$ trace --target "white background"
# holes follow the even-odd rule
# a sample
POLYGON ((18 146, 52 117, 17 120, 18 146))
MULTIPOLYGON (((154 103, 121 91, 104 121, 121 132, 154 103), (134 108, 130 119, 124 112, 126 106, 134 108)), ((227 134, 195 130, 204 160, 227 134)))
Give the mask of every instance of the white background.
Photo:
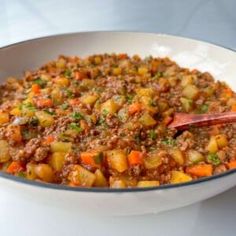
MULTIPOLYGON (((43 0, 39 1, 29 0, 0 0, 0 47, 12 43, 31 38, 60 33, 80 31, 103 30, 124 30, 158 32, 180 35, 213 42, 236 50, 236 0, 206 0, 158 1, 146 0, 142 1, 112 0, 81 1, 69 0, 43 0)), ((127 217, 103 217, 87 216, 70 219, 70 213, 57 209, 57 218, 49 222, 45 222, 43 218, 38 218, 38 215, 48 214, 39 208, 36 212, 30 212, 30 204, 15 205, 15 210, 22 213, 22 219, 14 219, 8 209, 8 201, 0 196, 0 236, 41 235, 34 225, 38 225, 46 235, 120 235, 167 235, 176 236, 195 235, 199 236, 212 235, 216 236, 225 235, 236 235, 236 188, 204 202, 180 209, 155 215, 127 217), (62 215, 66 215, 71 222, 71 228, 62 230, 59 226, 63 225, 62 215), (26 222, 24 214, 31 214, 32 218, 26 222), (15 222, 16 227, 11 227, 11 221, 15 222), (45 224, 50 224, 50 230, 46 229, 45 224)))

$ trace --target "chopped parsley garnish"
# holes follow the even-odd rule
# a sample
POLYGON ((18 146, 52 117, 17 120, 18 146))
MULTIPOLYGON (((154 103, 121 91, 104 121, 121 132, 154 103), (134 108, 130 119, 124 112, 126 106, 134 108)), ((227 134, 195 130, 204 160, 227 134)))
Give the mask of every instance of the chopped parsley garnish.
POLYGON ((126 97, 128 103, 131 104, 133 100, 134 96, 135 95, 130 95, 129 93, 126 97))
POLYGON ((138 133, 139 134, 135 134, 134 138, 136 143, 139 144, 140 144, 141 140, 140 138, 140 134, 138 133))
POLYGON ((37 126, 39 123, 39 121, 37 117, 32 117, 29 122, 29 124, 33 126, 37 126))
POLYGON ((55 115, 56 113, 52 110, 46 109, 43 111, 51 115, 55 115))
POLYGON ((94 158, 95 163, 97 164, 101 164, 103 160, 103 153, 101 152, 99 152, 94 158))
POLYGON ((157 105, 155 101, 152 99, 149 101, 149 106, 156 106, 157 105))
POLYGON ((68 98, 72 98, 74 95, 72 91, 68 89, 66 89, 66 94, 68 98))
POLYGON ((153 78, 154 79, 158 79, 162 77, 163 77, 164 73, 163 75, 163 72, 157 72, 153 78))
POLYGON ((65 110, 70 106, 66 103, 65 103, 61 105, 61 109, 65 110))
POLYGON ((161 141, 162 143, 162 144, 170 146, 176 146, 176 140, 172 138, 167 138, 169 139, 165 139, 161 141))
POLYGON ((19 177, 25 178, 26 176, 26 175, 23 171, 19 171, 17 174, 18 178, 19 177))
POLYGON ((21 109, 19 110, 25 110, 36 111, 36 109, 32 103, 22 103, 19 108, 21 109))
POLYGON ((33 81, 34 84, 38 84, 41 88, 44 88, 47 84, 47 82, 43 80, 39 77, 33 81))
POLYGON ((69 128, 70 128, 78 132, 79 133, 83 131, 83 129, 75 123, 70 123, 69 128))
POLYGON ((156 134, 155 130, 150 130, 149 135, 149 137, 153 140, 155 140, 157 138, 157 134, 156 134))
POLYGON ((103 117, 104 116, 107 116, 109 112, 107 111, 109 110, 104 109, 102 112, 103 117))
POLYGON ((222 162, 221 161, 217 154, 215 153, 210 153, 212 154, 208 154, 207 159, 208 162, 214 165, 218 165, 222 162))
POLYGON ((64 76, 68 77, 69 79, 71 77, 72 73, 72 71, 70 69, 66 69, 64 72, 64 76))
POLYGON ((73 119, 78 121, 84 118, 84 117, 81 113, 77 112, 73 112, 71 115, 71 116, 73 119))
POLYGON ((210 107, 206 104, 204 104, 200 106, 198 112, 198 113, 202 114, 207 112, 208 111, 208 107, 210 107))

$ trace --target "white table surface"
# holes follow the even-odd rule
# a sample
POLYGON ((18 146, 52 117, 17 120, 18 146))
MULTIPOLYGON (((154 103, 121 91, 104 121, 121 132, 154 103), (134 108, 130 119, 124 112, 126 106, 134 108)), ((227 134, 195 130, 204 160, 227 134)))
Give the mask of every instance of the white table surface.
MULTIPOLYGON (((125 30, 159 32, 185 36, 213 42, 236 49, 236 16, 235 12, 236 6, 236 0, 213 0, 153 1, 149 0, 141 1, 111 0, 103 1, 96 0, 92 1, 54 0, 49 1, 43 0, 39 1, 29 0, 0 0, 0 47, 12 43, 32 38, 48 35, 67 32, 99 30, 125 30)), ((43 217, 37 217, 44 214, 50 214, 50 212, 44 212, 44 208, 38 208, 37 212, 30 212, 30 203, 24 202, 20 205, 16 204, 15 210, 22 213, 22 218, 14 220, 14 213, 8 211, 8 203, 13 199, 6 199, 0 195, 0 236, 8 236, 69 235, 143 235, 200 236, 210 235, 218 236, 225 235, 230 236, 236 235, 236 187, 229 191, 203 202, 179 209, 154 215, 123 217, 107 217, 87 216, 70 219, 70 234, 68 234, 68 228, 63 227, 62 215, 70 217, 70 213, 57 208, 58 214, 51 222, 45 222, 43 217), (37 227, 32 227, 36 222, 41 229, 40 233, 37 227), (17 227, 11 227, 12 219, 17 227), (46 231, 45 224, 50 224, 46 231)))

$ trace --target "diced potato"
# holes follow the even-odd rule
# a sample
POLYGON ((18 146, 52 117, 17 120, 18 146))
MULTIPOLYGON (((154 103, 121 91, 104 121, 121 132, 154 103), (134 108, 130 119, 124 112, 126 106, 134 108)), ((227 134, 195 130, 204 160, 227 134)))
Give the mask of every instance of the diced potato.
POLYGON ((66 66, 66 62, 64 58, 59 58, 56 62, 56 67, 62 69, 66 66))
POLYGON ((194 85, 190 85, 192 84, 188 85, 184 88, 182 92, 183 96, 189 99, 196 99, 199 93, 199 89, 194 85))
POLYGON ((0 163, 2 163, 6 162, 10 160, 9 147, 9 146, 8 142, 4 140, 0 140, 0 163))
POLYGON ((51 97, 53 101, 54 104, 59 105, 63 103, 63 95, 60 89, 58 88, 54 88, 51 92, 51 97))
POLYGON ((191 181, 192 179, 192 177, 180 171, 171 171, 171 176, 170 183, 173 184, 181 183, 191 181))
POLYGON ((114 180, 110 185, 111 188, 126 188, 127 187, 124 181, 122 180, 114 180))
POLYGON ((49 161, 50 166, 54 169, 54 170, 59 171, 61 170, 63 166, 65 161, 65 157, 66 153, 62 152, 54 152, 50 158, 49 161))
POLYGON ((60 142, 56 141, 52 143, 51 144, 51 152, 58 152, 67 153, 71 150, 72 144, 71 142, 60 142))
POLYGON ((121 74, 121 68, 117 67, 112 69, 112 74, 116 76, 117 76, 121 74))
POLYGON ((168 109, 169 108, 169 104, 165 101, 160 101, 162 100, 158 101, 158 107, 160 111, 161 112, 162 112, 168 109))
POLYGON ((87 94, 85 95, 83 95, 80 99, 80 101, 84 104, 89 105, 93 105, 96 101, 98 98, 98 96, 94 94, 95 95, 87 94))
POLYGON ((107 157, 108 163, 110 166, 112 168, 116 170, 121 173, 128 169, 127 157, 126 156, 125 152, 122 150, 112 150, 107 152, 107 157))
POLYGON ((35 166, 34 171, 35 169, 35 174, 42 180, 46 182, 52 182, 54 178, 54 174, 52 168, 47 164, 39 164, 35 166))
POLYGON ((69 86, 70 82, 68 78, 64 77, 59 77, 61 78, 57 78, 55 81, 56 84, 60 86, 65 87, 69 86))
POLYGON ((157 113, 158 111, 158 106, 153 106, 151 105, 152 101, 152 98, 149 96, 143 96, 140 98, 140 102, 144 105, 143 108, 147 111, 153 114, 157 113))
POLYGON ((209 151, 211 153, 216 153, 218 151, 218 147, 217 142, 215 136, 211 136, 208 144, 206 148, 208 152, 209 151))
POLYGON ((7 128, 7 133, 6 133, 7 138, 13 140, 15 142, 20 143, 22 140, 21 130, 21 126, 19 125, 9 125, 7 128))
POLYGON ((95 85, 95 80, 91 79, 83 79, 80 83, 80 87, 86 89, 90 89, 94 87, 95 85))
POLYGON ((118 104, 113 101, 115 100, 110 99, 108 100, 101 105, 101 111, 109 114, 113 114, 116 113, 119 108, 118 104))
POLYGON ((139 88, 135 90, 137 91, 136 92, 139 97, 145 96, 152 97, 154 94, 154 90, 151 88, 139 88))
POLYGON ((116 95, 111 98, 115 101, 114 102, 119 106, 122 106, 126 101, 126 100, 125 96, 121 95, 116 95))
POLYGON ((143 66, 142 66, 138 68, 138 74, 141 75, 146 75, 148 72, 148 68, 147 68, 143 66))
POLYGON ((140 181, 138 182, 137 187, 155 187, 160 185, 159 181, 155 181, 154 180, 150 181, 140 181))
POLYGON ((218 134, 220 135, 216 135, 215 137, 217 144, 218 148, 222 148, 228 145, 228 141, 226 135, 222 134, 218 134))
POLYGON ((139 120, 141 124, 147 127, 152 126, 153 126, 157 123, 155 119, 149 114, 148 113, 144 113, 140 118, 139 120))
POLYGON ((179 149, 178 148, 174 148, 174 149, 169 150, 169 152, 171 156, 179 165, 183 165, 184 163, 184 156, 183 152, 179 149))
POLYGON ((20 116, 21 115, 21 111, 20 111, 19 107, 17 107, 13 108, 10 112, 10 114, 16 116, 20 116))
POLYGON ((149 154, 144 160, 144 164, 146 169, 153 169, 159 167, 162 163, 162 156, 158 154, 160 153, 156 152, 153 152, 155 153, 149 153, 149 154))
POLYGON ((54 122, 54 120, 53 116, 43 111, 37 111, 35 114, 39 121, 39 124, 43 127, 47 127, 51 126, 54 122))
POLYGON ((187 157, 188 161, 192 164, 195 164, 199 162, 204 161, 205 158, 204 157, 201 153, 195 150, 191 149, 187 151, 187 157))
POLYGON ((68 177, 69 181, 70 181, 75 184, 80 186, 87 187, 92 187, 96 179, 96 175, 95 174, 91 172, 79 165, 74 165, 74 166, 68 177))
POLYGON ((193 83, 193 79, 191 75, 187 75, 183 76, 183 77, 181 81, 181 85, 182 87, 186 87, 187 85, 191 85, 193 83))
POLYGON ((9 114, 4 112, 0 112, 0 125, 5 123, 9 122, 9 114))
POLYGON ((100 169, 97 169, 95 172, 96 180, 95 178, 94 186, 99 187, 104 187, 108 186, 108 185, 107 181, 102 172, 100 169))
POLYGON ((184 110, 184 111, 188 112, 192 110, 192 106, 193 102, 191 99, 186 99, 188 98, 181 97, 180 100, 181 103, 184 110))
POLYGON ((119 119, 123 122, 126 122, 127 121, 129 116, 128 111, 128 109, 124 108, 123 108, 119 110, 118 115, 119 119))
POLYGON ((101 63, 102 61, 101 57, 100 56, 96 56, 94 59, 94 63, 97 65, 101 63))
POLYGON ((37 177, 36 172, 35 174, 35 170, 36 164, 28 163, 26 167, 26 178, 32 180, 36 179, 37 177))

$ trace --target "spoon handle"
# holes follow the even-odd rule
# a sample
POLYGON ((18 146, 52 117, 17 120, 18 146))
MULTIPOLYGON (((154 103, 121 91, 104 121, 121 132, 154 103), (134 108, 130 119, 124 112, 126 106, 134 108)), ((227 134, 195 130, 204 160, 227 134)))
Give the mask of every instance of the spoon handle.
POLYGON ((219 124, 233 123, 236 122, 236 112, 225 112, 225 113, 205 114, 193 114, 179 113, 175 113, 174 116, 173 121, 169 124, 169 128, 175 128, 179 130, 183 130, 188 128, 192 126, 197 127, 209 126, 219 124))

